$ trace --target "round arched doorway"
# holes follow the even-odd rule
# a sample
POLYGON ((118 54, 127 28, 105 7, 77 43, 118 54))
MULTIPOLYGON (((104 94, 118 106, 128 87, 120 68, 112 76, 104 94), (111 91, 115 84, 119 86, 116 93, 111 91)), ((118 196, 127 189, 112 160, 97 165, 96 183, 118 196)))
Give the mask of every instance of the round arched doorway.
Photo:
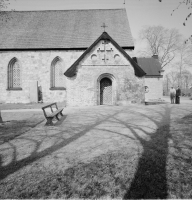
POLYGON ((112 105, 113 102, 112 97, 112 83, 111 79, 110 79, 106 77, 104 79, 103 77, 100 81, 100 105, 112 105))
POLYGON ((97 105, 115 105, 117 97, 116 98, 117 93, 116 88, 116 77, 115 79, 114 75, 108 73, 104 73, 99 75, 96 82, 97 84, 97 105))

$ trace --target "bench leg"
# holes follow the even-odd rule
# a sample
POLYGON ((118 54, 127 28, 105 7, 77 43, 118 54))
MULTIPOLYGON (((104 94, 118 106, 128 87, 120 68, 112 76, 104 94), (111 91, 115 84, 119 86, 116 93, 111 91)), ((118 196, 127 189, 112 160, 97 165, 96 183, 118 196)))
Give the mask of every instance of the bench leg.
POLYGON ((45 125, 48 126, 50 126, 54 125, 52 121, 53 118, 47 118, 47 121, 45 125))
POLYGON ((58 116, 59 112, 56 116, 56 119, 59 121, 60 120, 58 116))

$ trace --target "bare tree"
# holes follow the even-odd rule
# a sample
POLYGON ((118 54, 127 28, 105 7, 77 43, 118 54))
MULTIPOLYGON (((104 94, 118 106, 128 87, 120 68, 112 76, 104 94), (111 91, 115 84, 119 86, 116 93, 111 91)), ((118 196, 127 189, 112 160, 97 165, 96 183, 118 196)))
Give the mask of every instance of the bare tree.
POLYGON ((187 15, 183 23, 184 27, 186 24, 187 20, 191 17, 192 13, 191 11, 192 9, 192 1, 190 0, 184 0, 180 1, 178 6, 175 8, 171 14, 172 16, 174 11, 175 12, 178 8, 179 10, 179 8, 181 5, 185 5, 188 9, 190 11, 187 15))
POLYGON ((189 93, 189 89, 192 85, 192 75, 188 70, 184 70, 181 75, 182 87, 184 91, 185 94, 189 93))
POLYGON ((192 66, 192 44, 186 43, 182 43, 184 44, 181 44, 177 52, 178 56, 178 60, 175 65, 178 66, 179 70, 179 85, 181 85, 182 79, 182 74, 183 70, 186 70, 187 68, 192 66))
MULTIPOLYGON (((188 14, 187 13, 185 20, 184 18, 183 26, 186 26, 187 24, 187 22, 192 15, 192 0, 181 0, 176 8, 174 9, 173 10, 171 14, 171 16, 172 16, 174 12, 180 8, 180 6, 185 5, 189 11, 188 14)), ((185 43, 189 42, 190 40, 192 44, 192 34, 186 41, 185 39, 185 43)), ((159 0, 159 2, 162 2, 162 0, 159 0)))
POLYGON ((10 19, 10 17, 7 13, 6 11, 5 13, 5 10, 8 6, 10 4, 9 1, 11 0, 0 0, 0 20, 3 20, 1 21, 5 20, 6 21, 10 19))
POLYGON ((7 8, 8 3, 9 5, 9 0, 0 0, 0 11, 6 8, 7 8))
MULTIPOLYGON (((192 0, 181 0, 178 4, 176 8, 172 10, 174 11, 171 12, 171 16, 173 15, 175 11, 179 9, 182 5, 186 6, 186 8, 187 8, 189 12, 187 13, 183 23, 183 26, 186 26, 187 24, 187 22, 192 15, 192 0)), ((190 35, 186 41, 185 39, 185 43, 189 42, 190 40, 192 44, 192 34, 191 37, 190 35)), ((159 0, 157 1, 161 2, 164 0, 159 0)))
POLYGON ((145 41, 147 45, 145 51, 143 51, 143 54, 146 54, 147 56, 158 55, 160 63, 161 63, 161 68, 163 68, 168 64, 174 59, 176 50, 178 50, 179 46, 178 44, 181 39, 181 35, 179 34, 178 30, 174 29, 165 29, 164 27, 160 26, 150 26, 143 28, 140 32, 140 39, 145 41))
POLYGON ((176 87, 178 84, 178 80, 177 82, 178 78, 178 72, 176 71, 172 71, 168 73, 168 75, 167 73, 165 77, 169 80, 169 89, 170 87, 171 86, 172 86, 176 87))
POLYGON ((183 70, 181 73, 181 75, 179 71, 172 71, 165 75, 164 82, 163 81, 164 94, 168 94, 170 87, 172 86, 176 88, 179 84, 182 91, 182 93, 186 95, 190 93, 190 88, 192 85, 192 76, 191 72, 187 70, 183 70))

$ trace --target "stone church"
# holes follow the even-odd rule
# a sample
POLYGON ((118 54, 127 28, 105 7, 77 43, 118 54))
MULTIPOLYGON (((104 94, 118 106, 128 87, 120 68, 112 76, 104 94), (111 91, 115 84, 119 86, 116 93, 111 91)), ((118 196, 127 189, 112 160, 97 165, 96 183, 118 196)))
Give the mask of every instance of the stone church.
POLYGON ((133 53, 134 45, 126 11, 125 9, 94 9, 92 10, 32 11, 17 11, 5 12, 8 20, 0 20, 0 103, 26 103, 42 101, 45 102, 66 102, 66 106, 117 105, 122 102, 135 103, 139 103, 147 101, 151 99, 160 99, 163 93, 162 80, 162 71, 156 55, 150 58, 136 58, 133 53))

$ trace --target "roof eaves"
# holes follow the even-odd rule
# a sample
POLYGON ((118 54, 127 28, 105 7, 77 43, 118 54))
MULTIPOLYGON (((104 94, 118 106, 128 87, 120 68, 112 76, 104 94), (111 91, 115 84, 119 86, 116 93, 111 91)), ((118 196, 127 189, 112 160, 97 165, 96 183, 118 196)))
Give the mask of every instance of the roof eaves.
MULTIPOLYGON (((25 47, 27 48, 0 48, 0 51, 33 51, 33 50, 37 51, 41 51, 54 50, 84 50, 84 51, 89 47, 71 47, 65 48, 65 47, 49 48, 31 48, 25 47)), ((134 46, 129 46, 131 47, 122 47, 122 49, 125 49, 134 50, 134 46)))
POLYGON ((17 10, 13 10, 9 11, 8 9, 8 11, 4 10, 0 11, 3 13, 19 13, 28 12, 26 13, 35 12, 61 12, 66 11, 64 12, 68 11, 70 12, 73 11, 77 12, 80 11, 89 11, 87 10, 92 11, 98 10, 96 11, 101 10, 101 11, 106 10, 125 10, 125 8, 113 8, 109 9, 103 8, 105 9, 100 8, 102 9, 74 9, 58 10, 21 10, 23 11, 17 10))
POLYGON ((123 49, 135 50, 133 49, 136 47, 132 46, 122 46, 123 49))
POLYGON ((162 78, 164 76, 162 75, 145 75, 146 78, 162 78))
POLYGON ((25 47, 27 48, 0 48, 0 51, 47 51, 51 50, 49 51, 54 50, 86 50, 87 48, 88 47, 83 47, 75 48, 77 47, 73 48, 61 48, 63 47, 59 48, 60 47, 56 48, 29 48, 25 47))

